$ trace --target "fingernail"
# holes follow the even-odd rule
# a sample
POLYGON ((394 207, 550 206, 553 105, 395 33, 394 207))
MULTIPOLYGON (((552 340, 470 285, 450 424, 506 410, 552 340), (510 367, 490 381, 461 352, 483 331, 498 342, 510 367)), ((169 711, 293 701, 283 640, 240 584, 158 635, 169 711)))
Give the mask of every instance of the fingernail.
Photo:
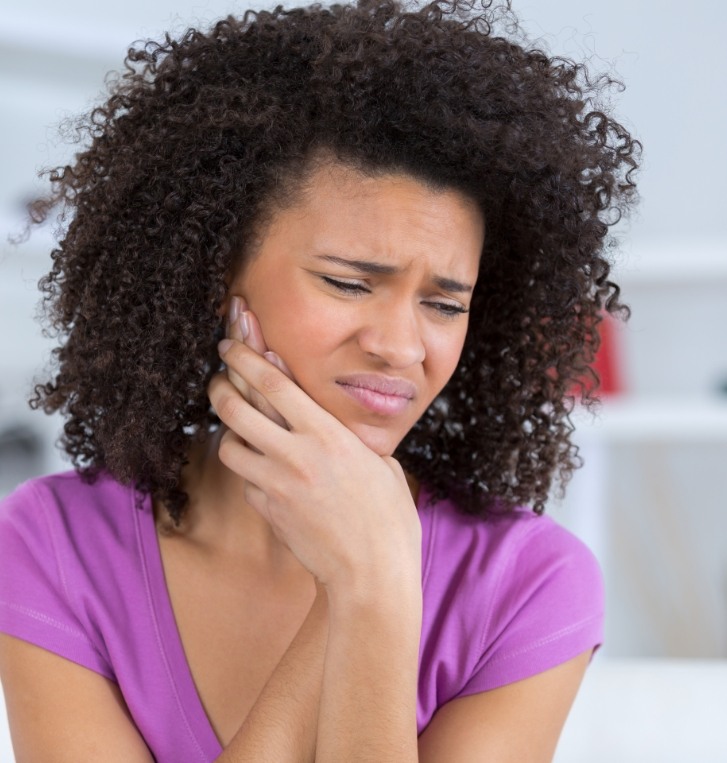
POLYGON ((233 296, 231 299, 229 308, 228 321, 229 325, 233 325, 238 319, 240 313, 241 305, 241 301, 239 297, 233 296))
POLYGON ((233 341, 229 339, 222 339, 218 344, 218 351, 220 355, 225 355, 233 344, 233 341))
POLYGON ((285 373, 285 368, 283 363, 279 356, 275 352, 271 351, 267 351, 263 354, 265 358, 279 369, 285 373))
POLYGON ((245 339, 248 337, 250 330, 249 315, 247 311, 243 311, 240 316, 240 323, 243 339, 245 339))

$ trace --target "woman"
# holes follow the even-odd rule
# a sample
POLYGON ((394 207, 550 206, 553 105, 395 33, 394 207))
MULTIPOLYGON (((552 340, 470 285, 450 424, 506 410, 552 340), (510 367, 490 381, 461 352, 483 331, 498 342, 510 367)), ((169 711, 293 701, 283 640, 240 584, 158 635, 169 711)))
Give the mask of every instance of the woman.
POLYGON ((604 252, 610 227, 632 203, 638 144, 593 101, 599 93, 580 66, 517 45, 491 32, 492 13, 460 3, 436 3, 411 13, 390 2, 252 14, 129 52, 128 71, 86 123, 90 145, 53 177, 53 195, 33 207, 39 221, 57 204, 67 205, 71 218, 43 285, 60 338, 55 378, 37 389, 33 405, 66 413, 64 444, 79 471, 30 481, 5 500, 0 513, 0 669, 18 761, 471 761, 548 760, 602 628, 602 589, 597 565, 582 544, 542 514, 554 475, 566 479, 578 459, 569 437, 574 384, 589 397, 600 310, 622 311, 604 252))

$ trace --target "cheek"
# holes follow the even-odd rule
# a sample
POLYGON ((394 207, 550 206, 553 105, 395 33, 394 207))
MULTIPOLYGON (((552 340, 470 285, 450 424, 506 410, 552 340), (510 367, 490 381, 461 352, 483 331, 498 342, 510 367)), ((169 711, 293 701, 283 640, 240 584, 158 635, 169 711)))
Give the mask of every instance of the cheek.
POLYGON ((454 372, 460 360, 465 338, 466 330, 439 338, 430 344, 427 355, 429 362, 429 366, 436 378, 436 382, 440 387, 444 386, 454 372))
POLYGON ((337 318, 335 310, 330 309, 313 295, 301 294, 292 289, 287 295, 276 289, 277 294, 264 297, 259 303, 258 316, 263 333, 269 347, 280 355, 298 379, 302 379, 307 376, 307 371, 318 365, 318 360, 326 357, 332 350, 340 333, 341 322, 337 318))

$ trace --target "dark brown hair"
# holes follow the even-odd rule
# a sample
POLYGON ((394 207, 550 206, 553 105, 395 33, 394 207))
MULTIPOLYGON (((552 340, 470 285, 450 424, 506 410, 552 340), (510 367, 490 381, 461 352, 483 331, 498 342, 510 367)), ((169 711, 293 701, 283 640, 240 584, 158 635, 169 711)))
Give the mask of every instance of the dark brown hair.
POLYGON ((507 6, 437 1, 419 9, 368 0, 358 4, 253 13, 220 21, 209 31, 188 30, 181 38, 136 46, 128 52, 125 72, 112 83, 107 100, 79 124, 87 142, 72 164, 51 172, 52 194, 34 204, 31 214, 40 222, 60 203, 69 221, 41 286, 59 339, 53 380, 37 386, 32 405, 67 415, 62 445, 89 478, 102 468, 164 500, 173 519, 183 515, 187 498, 178 483, 192 437, 203 437, 217 423, 205 393, 211 375, 221 369, 217 351, 226 278, 272 201, 294 188, 314 153, 324 150, 357 167, 370 171, 405 172, 437 186, 458 189, 478 201, 486 219, 486 242, 463 355, 453 378, 396 450, 403 467, 427 483, 436 495, 452 494, 472 514, 525 502, 541 512, 556 473, 566 481, 579 458, 570 440, 574 384, 589 400, 596 380, 589 368, 598 345, 597 326, 603 311, 622 311, 618 287, 609 280, 609 229, 636 199, 632 173, 637 166, 640 144, 598 105, 615 84, 609 77, 590 78, 584 66, 537 50, 496 32, 496 16, 515 26, 507 6))

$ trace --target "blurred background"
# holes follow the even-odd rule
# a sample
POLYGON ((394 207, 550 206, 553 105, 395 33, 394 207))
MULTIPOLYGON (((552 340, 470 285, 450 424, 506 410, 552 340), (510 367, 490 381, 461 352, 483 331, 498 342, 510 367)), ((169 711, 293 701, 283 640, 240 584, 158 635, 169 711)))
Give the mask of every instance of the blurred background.
MULTIPOLYGON (((608 390, 597 416, 576 414, 576 438, 587 464, 571 481, 565 500, 554 500, 549 512, 583 538, 600 558, 606 580, 608 613, 606 643, 588 675, 559 748, 557 761, 727 761, 727 737, 721 729, 727 713, 727 418, 727 222, 723 184, 727 176, 725 66, 722 53, 727 5, 699 0, 687 6, 640 0, 514 0, 514 8, 530 38, 552 53, 588 60, 592 71, 610 73, 625 81, 626 92, 613 94, 617 114, 646 147, 640 181, 642 203, 636 216, 619 230, 614 273, 634 314, 628 325, 608 324, 603 358, 608 390)), ((0 150, 0 368, 0 497, 29 476, 69 467, 54 448, 60 421, 30 411, 25 403, 34 377, 41 376, 51 346, 34 318, 38 305, 37 280, 49 269, 52 229, 36 230, 27 242, 14 246, 7 239, 23 230, 24 203, 45 188, 37 173, 69 159, 77 148, 60 140, 58 124, 92 107, 101 98, 105 73, 120 69, 127 46, 135 40, 183 30, 251 6, 230 0, 128 0, 118 4, 83 0, 28 0, 0 10, 0 150)), ((5 730, 0 731, 0 760, 12 760, 5 730)))

